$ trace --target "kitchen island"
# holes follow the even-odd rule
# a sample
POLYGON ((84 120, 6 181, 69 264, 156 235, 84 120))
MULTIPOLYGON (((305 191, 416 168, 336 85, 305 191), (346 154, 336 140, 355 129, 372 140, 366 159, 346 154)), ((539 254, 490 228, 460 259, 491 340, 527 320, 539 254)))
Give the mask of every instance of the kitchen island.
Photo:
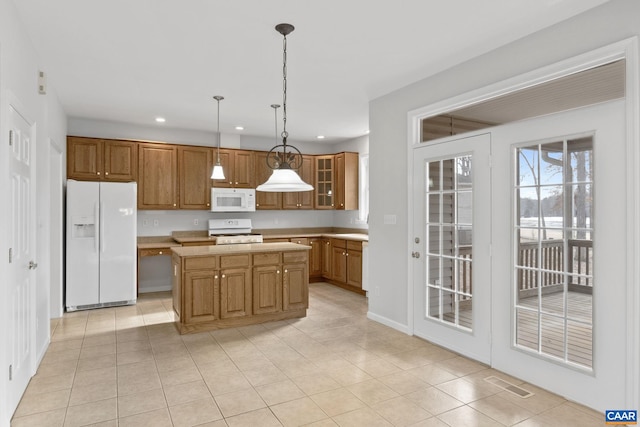
POLYGON ((308 304, 308 253, 310 246, 283 242, 272 243, 174 247, 172 251, 173 281, 173 304, 176 326, 181 334, 248 325, 292 318, 305 317, 308 304))

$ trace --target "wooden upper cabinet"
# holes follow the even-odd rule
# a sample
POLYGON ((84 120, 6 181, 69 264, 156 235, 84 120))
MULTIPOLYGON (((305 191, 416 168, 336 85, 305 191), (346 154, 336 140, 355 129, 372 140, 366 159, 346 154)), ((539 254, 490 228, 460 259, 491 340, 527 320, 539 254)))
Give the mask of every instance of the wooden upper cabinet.
POLYGON ((102 140, 91 138, 67 137, 67 177, 71 179, 84 180, 100 180, 102 176, 103 164, 103 147, 102 140))
POLYGON ((136 180, 137 172, 137 143, 132 141, 118 140, 106 140, 94 138, 74 137, 67 137, 67 177, 71 179, 99 181, 103 180, 128 182, 136 180))
POLYGON ((335 154, 335 209, 340 210, 358 210, 358 182, 359 178, 358 165, 359 162, 358 153, 350 152, 335 154))
POLYGON ((210 177, 212 168, 212 149, 205 147, 183 146, 178 146, 179 192, 179 209, 191 209, 208 210, 210 207, 211 181, 210 177))
MULTIPOLYGON (((215 180, 213 185, 217 187, 248 188, 255 188, 255 160, 254 151, 229 149, 220 149, 220 159, 225 175, 225 180, 215 180)), ((217 160, 217 150, 213 152, 217 160)))
MULTIPOLYGON (((283 209, 313 209, 314 205, 314 191, 296 192, 291 192, 283 193, 282 204, 283 209)), ((303 181, 313 186, 315 173, 314 172, 315 161, 314 156, 310 156, 302 155, 302 165, 297 171, 297 172, 303 181)))
MULTIPOLYGON (((282 208, 282 201, 283 193, 277 192, 270 192, 256 191, 256 209, 261 210, 277 210, 282 208)), ((267 181, 270 177, 272 173, 272 169, 269 168, 266 162, 267 152, 255 152, 255 169, 256 185, 259 185, 267 181)))
POLYGON ((104 140, 104 172, 103 179, 115 181, 123 181, 127 182, 136 180, 137 174, 137 143, 131 141, 111 140, 104 140))
POLYGON ((146 143, 144 144, 139 144, 138 191, 138 209, 161 209, 169 210, 178 208, 178 187, 177 148, 175 145, 146 143))
POLYGON ((322 155, 320 156, 315 156, 315 196, 316 200, 315 205, 315 209, 334 209, 334 155, 322 155))

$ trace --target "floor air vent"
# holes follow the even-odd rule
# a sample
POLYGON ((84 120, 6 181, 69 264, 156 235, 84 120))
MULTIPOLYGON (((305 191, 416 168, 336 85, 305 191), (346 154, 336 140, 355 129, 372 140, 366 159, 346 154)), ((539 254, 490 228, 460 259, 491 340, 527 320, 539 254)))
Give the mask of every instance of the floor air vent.
POLYGON ((520 387, 494 376, 491 376, 484 379, 486 381, 505 390, 514 394, 522 398, 528 398, 534 394, 520 387))

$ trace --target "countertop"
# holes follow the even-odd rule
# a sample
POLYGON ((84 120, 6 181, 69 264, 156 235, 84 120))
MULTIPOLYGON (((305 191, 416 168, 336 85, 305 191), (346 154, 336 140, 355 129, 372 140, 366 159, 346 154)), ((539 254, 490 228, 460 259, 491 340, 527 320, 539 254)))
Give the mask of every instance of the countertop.
POLYGON ((182 245, 177 242, 170 236, 156 236, 144 237, 142 236, 137 238, 137 249, 161 249, 165 248, 178 247, 182 245))
POLYGON ((195 246, 179 247, 173 247, 172 251, 181 257, 188 256, 206 256, 260 252, 302 251, 311 249, 310 246, 284 242, 277 243, 238 244, 226 245, 195 246))
MULTIPOLYGON (((368 242, 368 234, 358 232, 354 230, 345 229, 345 232, 335 231, 330 231, 326 229, 291 229, 290 231, 286 229, 265 229, 252 231, 258 234, 262 234, 265 239, 274 238, 300 238, 304 237, 317 238, 332 238, 368 242)), ((216 244, 216 236, 208 236, 208 230, 196 230, 194 231, 174 231, 171 236, 162 236, 138 237, 138 248, 141 249, 177 247, 184 243, 194 243, 206 241, 210 241, 212 246, 216 244)))

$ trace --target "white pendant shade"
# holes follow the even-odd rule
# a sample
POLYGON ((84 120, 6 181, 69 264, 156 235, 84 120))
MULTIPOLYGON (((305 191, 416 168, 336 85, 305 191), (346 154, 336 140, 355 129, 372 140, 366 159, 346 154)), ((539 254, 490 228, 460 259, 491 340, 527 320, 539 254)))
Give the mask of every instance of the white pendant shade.
POLYGON ((211 177, 211 179, 218 180, 226 179, 225 178, 224 172, 222 167, 220 164, 216 164, 213 169, 211 177))
POLYGON ((269 179, 263 184, 259 185, 256 189, 257 191, 272 192, 293 192, 312 191, 314 187, 306 183, 305 183, 295 171, 291 169, 275 169, 269 179))

